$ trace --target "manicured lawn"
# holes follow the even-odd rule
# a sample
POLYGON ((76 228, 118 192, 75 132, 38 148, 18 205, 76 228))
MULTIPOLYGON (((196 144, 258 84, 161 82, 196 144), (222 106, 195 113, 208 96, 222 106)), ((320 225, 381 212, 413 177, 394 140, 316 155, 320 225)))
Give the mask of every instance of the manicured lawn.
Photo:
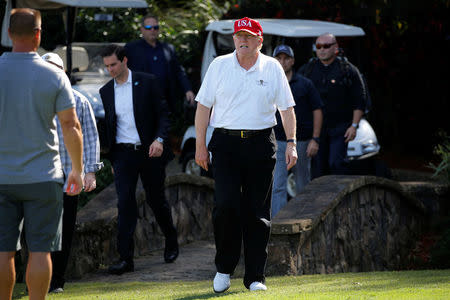
MULTIPOLYGON (((264 292, 250 292, 245 289, 240 278, 233 279, 230 290, 222 294, 215 294, 212 290, 212 281, 154 282, 97 283, 67 283, 63 294, 51 295, 47 299, 99 299, 103 300, 110 299, 124 300, 133 299, 227 299, 364 299, 450 299, 450 270, 427 270, 421 271, 352 273, 325 275, 316 275, 269 277, 267 281, 268 290, 264 292)), ((15 289, 13 299, 27 299, 24 284, 18 284, 15 289)))

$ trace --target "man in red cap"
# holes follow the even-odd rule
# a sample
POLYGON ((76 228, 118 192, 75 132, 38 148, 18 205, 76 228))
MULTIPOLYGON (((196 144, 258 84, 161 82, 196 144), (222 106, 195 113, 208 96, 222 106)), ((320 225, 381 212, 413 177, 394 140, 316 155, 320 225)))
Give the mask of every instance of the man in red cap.
POLYGON ((198 103, 195 122, 197 139, 196 144, 196 161, 203 169, 208 170, 210 161, 209 149, 212 156, 212 168, 215 181, 215 205, 213 215, 213 220, 216 248, 215 264, 218 270, 213 283, 213 290, 218 293, 226 291, 230 286, 230 276, 234 271, 240 257, 242 241, 244 246, 245 262, 244 286, 252 291, 266 290, 264 273, 267 257, 267 245, 270 237, 271 217, 271 191, 276 154, 276 139, 272 128, 276 125, 275 111, 279 108, 287 138, 287 144, 285 157, 288 170, 295 165, 297 159, 296 142, 296 123, 293 107, 295 103, 287 80, 281 65, 273 58, 260 53, 263 41, 263 31, 259 22, 248 17, 235 21, 233 38, 236 50, 232 53, 217 57, 210 65, 196 99, 198 103), (205 140, 208 123, 215 128, 212 138, 207 148, 205 140), (213 106, 211 118, 210 111, 213 106))

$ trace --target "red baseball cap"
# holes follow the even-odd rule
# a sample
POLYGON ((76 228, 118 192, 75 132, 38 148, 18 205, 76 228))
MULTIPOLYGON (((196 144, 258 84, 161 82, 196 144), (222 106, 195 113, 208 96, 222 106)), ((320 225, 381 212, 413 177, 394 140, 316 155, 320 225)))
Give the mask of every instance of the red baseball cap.
POLYGON ((240 31, 245 31, 255 36, 261 36, 263 35, 263 31, 261 26, 259 22, 255 20, 246 17, 243 18, 235 21, 234 24, 234 31, 233 35, 240 31))

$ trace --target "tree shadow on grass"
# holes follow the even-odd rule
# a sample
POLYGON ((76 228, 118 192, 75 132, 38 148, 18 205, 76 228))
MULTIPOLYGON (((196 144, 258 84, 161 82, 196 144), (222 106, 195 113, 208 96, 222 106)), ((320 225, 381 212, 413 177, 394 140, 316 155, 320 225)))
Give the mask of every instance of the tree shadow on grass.
POLYGON ((25 284, 19 283, 20 284, 15 284, 13 292, 12 299, 20 299, 27 296, 28 294, 26 291, 25 284))
POLYGON ((231 292, 217 293, 211 292, 206 294, 200 295, 195 295, 178 298, 173 298, 176 300, 187 300, 202 299, 206 299, 222 297, 228 296, 230 295, 242 293, 242 292, 237 291, 235 292, 231 292))

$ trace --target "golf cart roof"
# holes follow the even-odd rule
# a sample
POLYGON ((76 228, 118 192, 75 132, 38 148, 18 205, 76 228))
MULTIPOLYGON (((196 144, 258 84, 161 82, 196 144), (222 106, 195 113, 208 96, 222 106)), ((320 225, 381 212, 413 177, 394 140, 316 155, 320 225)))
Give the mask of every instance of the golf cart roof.
MULTIPOLYGON (((27 7, 41 10, 52 9, 57 9, 67 7, 101 7, 130 8, 145 8, 149 6, 145 0, 16 0, 15 4, 17 8, 27 7)), ((12 7, 12 0, 5 0, 6 2, 5 16, 3 18, 1 37, 1 45, 8 47, 12 47, 12 43, 8 36, 7 31, 9 24, 9 19, 12 7)))
MULTIPOLYGON (((331 33, 337 36, 364 36, 365 32, 359 27, 331 22, 296 19, 257 19, 260 23, 263 29, 263 33, 287 37, 316 37, 324 33, 331 33)), ((224 34, 233 34, 233 28, 234 20, 222 20, 212 22, 206 27, 206 31, 215 31, 224 34)))
POLYGON ((142 8, 149 7, 145 0, 16 0, 17 7, 28 7, 38 9, 49 9, 58 8, 66 6, 79 7, 118 7, 142 8))

